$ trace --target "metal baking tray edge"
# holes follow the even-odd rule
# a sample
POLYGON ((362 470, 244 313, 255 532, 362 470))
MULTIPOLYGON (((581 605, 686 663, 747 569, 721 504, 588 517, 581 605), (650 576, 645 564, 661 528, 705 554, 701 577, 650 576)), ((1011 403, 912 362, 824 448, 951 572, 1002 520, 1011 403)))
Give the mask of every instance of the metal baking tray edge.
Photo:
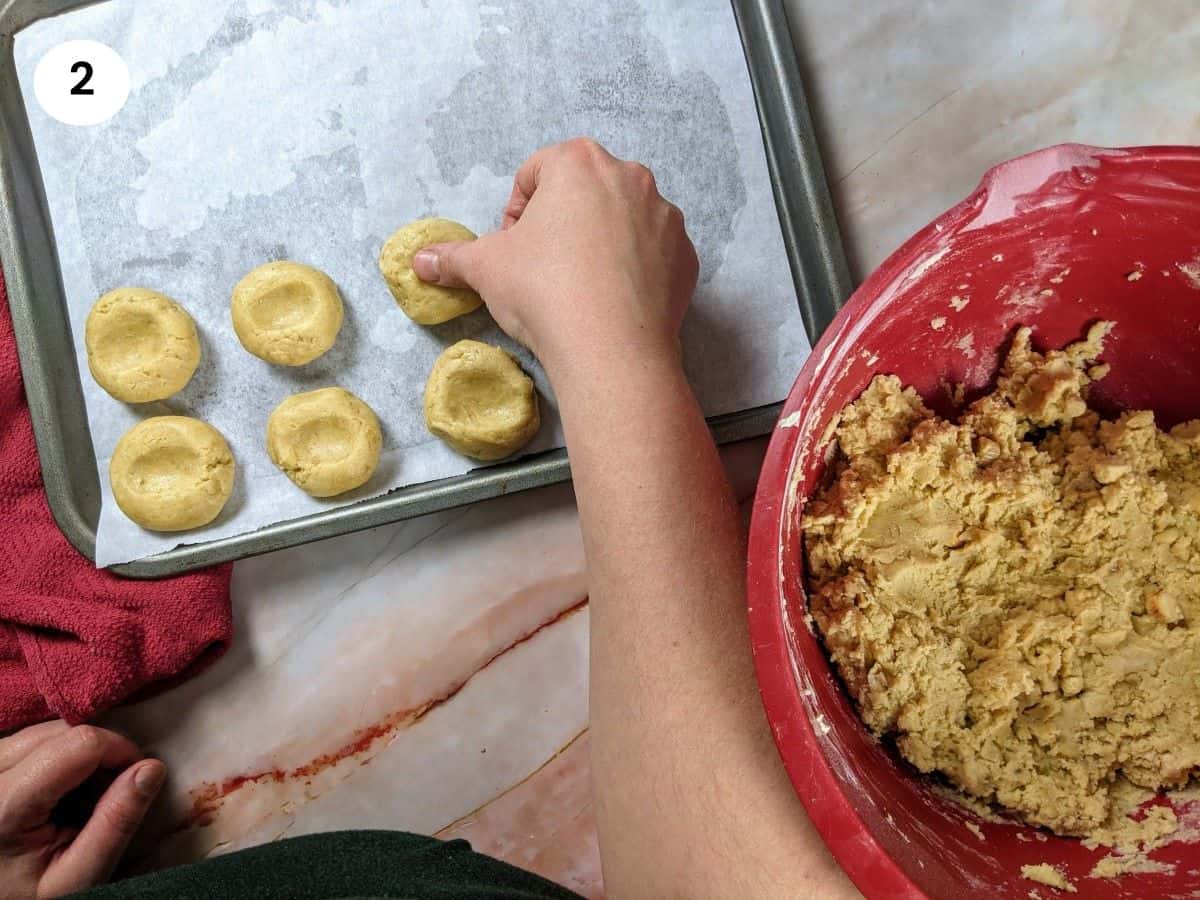
MULTIPOLYGON (((93 560, 101 496, 48 208, 13 58, 13 34, 37 20, 103 0, 0 0, 0 262, 4 269, 22 371, 50 509, 60 529, 79 551, 93 560)), ((731 0, 750 74, 787 255, 805 328, 813 344, 853 289, 795 56, 783 0, 731 0)), ((570 479, 566 450, 557 450, 449 478, 401 488, 376 498, 279 523, 249 533, 176 548, 154 556, 112 567, 112 572, 132 578, 155 578, 318 540, 570 479)), ((709 424, 718 442, 725 443, 769 433, 778 417, 779 403, 714 418, 709 424)))

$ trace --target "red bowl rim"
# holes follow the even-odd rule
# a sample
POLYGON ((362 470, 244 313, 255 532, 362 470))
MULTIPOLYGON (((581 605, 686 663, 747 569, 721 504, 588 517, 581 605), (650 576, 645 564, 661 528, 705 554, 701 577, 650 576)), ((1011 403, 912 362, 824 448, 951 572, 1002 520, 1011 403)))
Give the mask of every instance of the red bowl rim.
POLYGON ((787 425, 776 425, 763 461, 750 524, 747 573, 747 598, 750 637, 760 693, 776 746, 792 784, 819 833, 846 874, 867 897, 920 898, 927 897, 871 833, 850 802, 823 751, 804 707, 793 668, 787 613, 780 583, 782 539, 792 510, 789 501, 797 444, 804 429, 798 426, 799 412, 825 357, 871 302, 891 289, 911 268, 920 251, 937 237, 944 237, 978 211, 1004 178, 1011 184, 997 194, 1010 196, 1038 188, 1019 175, 1022 168, 1035 175, 1048 169, 1030 163, 1050 163, 1055 172, 1072 163, 1106 155, 1200 158, 1200 147, 1173 145, 1106 148, 1066 142, 1016 157, 988 169, 973 192, 902 243, 856 290, 811 351, 782 408, 779 419, 787 425))

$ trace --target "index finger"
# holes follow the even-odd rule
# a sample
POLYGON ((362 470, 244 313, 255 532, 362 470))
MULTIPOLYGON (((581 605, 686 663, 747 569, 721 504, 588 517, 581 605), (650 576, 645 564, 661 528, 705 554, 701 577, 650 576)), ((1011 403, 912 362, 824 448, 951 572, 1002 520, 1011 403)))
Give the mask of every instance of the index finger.
POLYGON ((0 739, 0 772, 10 769, 27 757, 35 747, 69 730, 72 727, 62 720, 53 720, 29 726, 8 737, 0 739))
POLYGON ((502 230, 506 230, 518 221, 537 190, 541 181, 543 170, 548 161, 557 156, 573 153, 610 160, 615 158, 597 142, 588 138, 578 137, 573 139, 544 147, 536 151, 522 163, 514 177, 513 189, 503 215, 502 230))
POLYGON ((34 747, 27 757, 0 776, 0 832, 13 828, 21 828, 43 823, 59 801, 101 768, 122 768, 142 758, 141 752, 130 740, 110 731, 85 725, 75 727, 34 747))
POLYGON ((537 150, 521 164, 514 177, 513 187, 503 213, 501 228, 505 231, 519 220, 530 200, 536 191, 540 178, 542 166, 548 154, 554 149, 555 145, 537 150))

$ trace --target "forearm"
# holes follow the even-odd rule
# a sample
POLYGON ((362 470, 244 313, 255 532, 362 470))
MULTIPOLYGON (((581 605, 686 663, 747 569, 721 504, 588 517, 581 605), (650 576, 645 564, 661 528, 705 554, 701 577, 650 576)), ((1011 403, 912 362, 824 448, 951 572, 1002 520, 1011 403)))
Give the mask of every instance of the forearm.
POLYGON ((776 755, 758 699, 745 624, 743 542, 736 505, 701 413, 679 367, 659 354, 614 356, 594 364, 552 371, 564 421, 588 560, 591 603, 591 703, 593 783, 608 895, 614 897, 830 896, 845 886, 842 876, 818 840, 793 794, 776 755))
POLYGON ((737 510, 713 443, 679 364, 676 338, 697 282, 700 263, 679 210, 661 196, 649 169, 617 158, 587 139, 538 150, 518 170, 501 231, 472 241, 423 248, 412 261, 419 278, 444 286, 476 288, 503 329, 536 353, 553 383, 564 423, 588 560, 591 603, 591 704, 593 785, 607 893, 611 898, 835 897, 848 886, 809 823, 784 774, 759 703, 745 622, 744 552, 737 510))

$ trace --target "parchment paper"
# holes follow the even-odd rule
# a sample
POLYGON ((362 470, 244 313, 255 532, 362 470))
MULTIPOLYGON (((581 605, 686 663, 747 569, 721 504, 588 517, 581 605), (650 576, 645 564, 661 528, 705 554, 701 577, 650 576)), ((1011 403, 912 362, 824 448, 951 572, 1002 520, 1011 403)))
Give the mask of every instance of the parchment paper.
POLYGON ((708 416, 783 400, 808 350, 786 261, 742 49, 727 0, 523 0, 487 3, 471 0, 112 0, 33 25, 16 36, 16 58, 52 215, 104 497, 97 542, 99 566, 137 559, 178 545, 241 533, 411 484, 467 472, 476 466, 426 434, 420 409, 425 377, 444 346, 468 336, 516 351, 542 391, 544 426, 529 453, 563 444, 554 397, 537 364, 494 326, 485 310, 437 328, 420 328, 400 313, 377 272, 378 248, 397 227, 417 217, 442 214, 481 232, 495 228, 517 165, 537 147, 580 134, 593 135, 621 157, 638 159, 654 169, 663 193, 683 209, 702 261, 701 285, 684 329, 685 366, 708 416), (216 523, 183 536, 149 534, 125 519, 108 492, 107 461, 120 434, 144 416, 169 413, 199 416, 226 434, 240 469, 234 496, 216 523), (203 361, 188 389, 168 402, 132 408, 112 400, 89 377, 81 342, 86 312, 99 294, 124 283, 150 287, 179 299, 198 322, 203 344, 203 361), (311 500, 272 466, 263 447, 266 416, 290 393, 335 384, 348 388, 376 410, 385 428, 384 461, 368 486, 334 501, 311 500), (228 310, 231 287, 252 267, 280 257, 305 262, 327 271, 342 290, 348 317, 338 343, 325 357, 299 370, 271 367, 244 352, 233 333, 228 310), (33 68, 50 46, 75 37, 100 40, 115 48, 130 66, 134 88, 126 108, 107 124, 83 129, 58 124, 33 99, 33 68))

